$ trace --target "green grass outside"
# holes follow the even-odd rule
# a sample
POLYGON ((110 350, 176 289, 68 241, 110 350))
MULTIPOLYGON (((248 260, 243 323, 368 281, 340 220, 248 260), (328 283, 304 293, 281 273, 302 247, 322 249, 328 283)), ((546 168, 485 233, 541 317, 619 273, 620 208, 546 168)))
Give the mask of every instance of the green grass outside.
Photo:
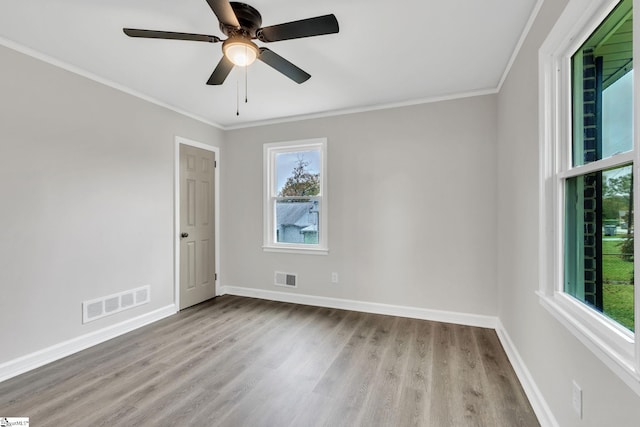
POLYGON ((633 262, 625 261, 620 255, 620 248, 621 240, 603 240, 603 296, 603 306, 604 314, 621 324, 632 331, 634 330, 634 309, 633 262))
POLYGON ((634 307, 633 303, 634 295, 634 289, 633 285, 621 285, 603 284, 603 304, 604 314, 634 332, 634 307))
POLYGON ((629 261, 625 261, 621 256, 620 245, 624 241, 620 240, 603 240, 602 244, 603 260, 603 277, 604 283, 621 282, 633 283, 633 263, 629 261))

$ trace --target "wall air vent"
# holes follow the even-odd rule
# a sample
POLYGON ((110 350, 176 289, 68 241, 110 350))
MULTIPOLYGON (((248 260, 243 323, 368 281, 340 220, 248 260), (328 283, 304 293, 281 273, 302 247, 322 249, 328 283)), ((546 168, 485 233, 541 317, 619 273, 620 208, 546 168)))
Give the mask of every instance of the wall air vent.
POLYGON ((145 304, 150 301, 150 285, 146 285, 141 287, 118 293, 82 302, 83 314, 83 323, 87 323, 94 320, 123 311, 124 310, 145 304))
POLYGON ((297 287, 297 274, 280 272, 276 271, 275 274, 275 285, 279 286, 292 287, 297 287))

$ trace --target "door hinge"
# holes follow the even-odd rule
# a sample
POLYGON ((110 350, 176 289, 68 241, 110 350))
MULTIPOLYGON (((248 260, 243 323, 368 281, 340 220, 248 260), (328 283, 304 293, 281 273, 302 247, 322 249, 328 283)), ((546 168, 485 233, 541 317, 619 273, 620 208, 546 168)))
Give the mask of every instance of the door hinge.
POLYGON ((217 161, 214 161, 214 168, 218 167, 217 166, 217 161))
POLYGON ((215 273, 214 276, 214 280, 217 281, 218 277, 217 273, 215 273))

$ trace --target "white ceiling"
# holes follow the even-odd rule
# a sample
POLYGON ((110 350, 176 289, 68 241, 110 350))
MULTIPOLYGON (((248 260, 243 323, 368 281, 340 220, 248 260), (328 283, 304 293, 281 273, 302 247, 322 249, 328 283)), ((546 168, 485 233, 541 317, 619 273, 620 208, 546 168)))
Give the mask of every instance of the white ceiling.
POLYGON ((236 67, 222 86, 209 86, 205 84, 222 55, 220 44, 185 41, 130 38, 123 34, 122 27, 210 34, 224 37, 206 0, 1 0, 0 5, 0 43, 28 52, 57 64, 132 92, 224 128, 232 128, 295 117, 359 110, 423 102, 428 100, 495 91, 499 86, 539 0, 401 0, 393 2, 378 0, 246 0, 260 12, 265 26, 331 13, 335 14, 341 27, 338 34, 270 43, 268 47, 312 75, 311 79, 299 85, 259 61, 248 68, 248 103, 244 105, 244 74, 236 67), (236 116, 237 87, 241 93, 240 115, 236 116))

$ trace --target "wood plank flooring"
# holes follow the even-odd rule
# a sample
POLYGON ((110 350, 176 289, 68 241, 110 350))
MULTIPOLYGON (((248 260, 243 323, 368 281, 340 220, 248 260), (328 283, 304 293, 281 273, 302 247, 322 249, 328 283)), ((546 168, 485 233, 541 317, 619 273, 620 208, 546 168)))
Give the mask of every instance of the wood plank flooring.
POLYGON ((538 421, 493 330, 442 323, 229 296, 223 296, 183 311, 176 315, 7 381, 0 383, 0 416, 28 416, 32 426, 415 426, 539 426, 538 421))

